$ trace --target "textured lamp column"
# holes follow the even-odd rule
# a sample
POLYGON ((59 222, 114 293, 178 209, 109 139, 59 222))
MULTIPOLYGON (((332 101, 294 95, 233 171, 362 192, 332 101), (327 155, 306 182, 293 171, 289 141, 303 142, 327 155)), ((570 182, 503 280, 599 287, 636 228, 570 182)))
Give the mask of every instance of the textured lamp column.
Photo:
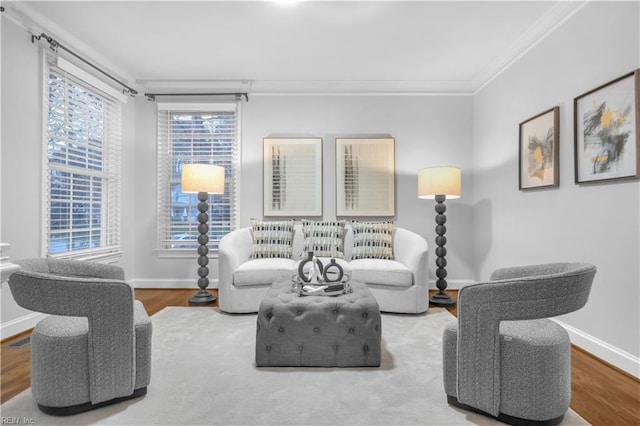
POLYGON ((198 219, 199 223, 198 230, 200 234, 198 238, 199 247, 198 270, 198 287, 201 289, 189 299, 189 304, 207 304, 216 301, 216 296, 206 290, 209 283, 208 277, 209 269, 207 266, 209 262, 208 255, 208 245, 209 217, 208 213, 209 207, 207 202, 209 194, 224 194, 224 168, 220 166, 205 164, 186 164, 182 166, 181 186, 182 192, 187 193, 197 193, 199 202, 198 207, 199 212, 198 219))
POLYGON ((461 193, 461 173, 460 169, 453 167, 432 167, 419 169, 418 180, 418 197, 422 199, 435 199, 436 203, 435 209, 436 213, 436 251, 436 285, 439 291, 434 296, 430 298, 430 302, 436 305, 445 306, 455 305, 455 301, 448 296, 444 291, 447 286, 446 275, 446 237, 444 236, 446 232, 446 215, 445 217, 446 206, 444 203, 447 198, 452 199, 459 198, 461 193))

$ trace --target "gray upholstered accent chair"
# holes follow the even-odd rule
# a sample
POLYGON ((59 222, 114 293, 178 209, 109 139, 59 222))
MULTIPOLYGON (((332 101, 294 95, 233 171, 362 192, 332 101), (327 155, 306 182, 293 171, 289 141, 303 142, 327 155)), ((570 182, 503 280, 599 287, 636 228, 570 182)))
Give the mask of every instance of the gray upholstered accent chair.
POLYGON ((31 380, 32 394, 40 409, 48 414, 61 415, 75 414, 109 404, 144 395, 150 381, 152 324, 141 302, 134 300, 133 288, 125 281, 123 269, 118 266, 71 260, 47 259, 28 259, 16 262, 22 269, 10 275, 9 284, 14 300, 24 308, 49 314, 36 325, 31 335, 31 380))
POLYGON ((550 264, 515 267, 496 270, 491 276, 490 281, 467 286, 460 290, 458 304, 458 320, 445 329, 443 339, 444 388, 450 405, 488 415, 510 424, 559 424, 569 407, 571 391, 571 356, 569 336, 562 326, 546 318, 579 310, 587 301, 596 269, 593 265, 582 263, 555 263, 550 264))

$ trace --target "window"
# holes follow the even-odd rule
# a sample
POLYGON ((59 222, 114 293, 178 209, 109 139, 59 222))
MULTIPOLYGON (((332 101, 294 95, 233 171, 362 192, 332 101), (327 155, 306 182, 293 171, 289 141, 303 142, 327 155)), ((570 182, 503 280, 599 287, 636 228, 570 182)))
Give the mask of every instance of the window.
POLYGON ((46 68, 45 112, 47 121, 45 132, 46 166, 45 185, 46 189, 45 218, 46 235, 45 248, 46 256, 86 256, 120 251, 120 176, 121 106, 119 102, 53 65, 48 64, 46 68))
POLYGON ((188 194, 181 191, 181 172, 183 164, 196 163, 213 164, 225 167, 225 193, 209 196, 209 248, 216 250, 222 237, 235 228, 237 223, 237 192, 239 145, 239 104, 158 104, 158 249, 193 249, 197 247, 198 225, 197 194, 188 194))

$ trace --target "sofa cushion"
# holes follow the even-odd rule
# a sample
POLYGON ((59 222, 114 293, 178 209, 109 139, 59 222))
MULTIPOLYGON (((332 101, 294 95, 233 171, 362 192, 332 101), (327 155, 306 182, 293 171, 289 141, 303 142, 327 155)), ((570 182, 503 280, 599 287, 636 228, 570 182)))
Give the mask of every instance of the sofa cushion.
POLYGON ((276 221, 263 221, 255 219, 251 219, 253 243, 251 259, 274 258, 284 258, 291 259, 292 255, 294 228, 294 220, 276 221))
POLYGON ((258 259, 250 260, 241 264, 233 273, 233 284, 236 286, 246 286, 272 284, 273 282, 291 278, 294 268, 296 262, 291 259, 274 258, 268 259, 258 259))
POLYGON ((316 221, 302 220, 302 228, 304 240, 303 254, 312 251, 318 257, 326 257, 340 259, 344 259, 343 244, 345 221, 316 221))
POLYGON ((393 260, 393 233, 394 227, 393 222, 389 221, 377 222, 363 222, 352 220, 353 240, 353 246, 352 259, 382 259, 393 260))
POLYGON ((351 276, 351 280, 362 281, 368 284, 398 286, 407 287, 413 285, 413 273, 407 266, 395 260, 375 259, 359 259, 350 261, 351 276))

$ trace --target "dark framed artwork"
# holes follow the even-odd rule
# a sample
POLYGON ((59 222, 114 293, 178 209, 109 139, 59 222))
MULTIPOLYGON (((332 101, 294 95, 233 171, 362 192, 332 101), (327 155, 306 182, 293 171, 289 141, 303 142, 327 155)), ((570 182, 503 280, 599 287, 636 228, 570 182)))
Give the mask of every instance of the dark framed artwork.
POLYGON ((557 106, 524 121, 519 126, 519 189, 524 190, 559 186, 559 107, 557 106))
POLYGON ((279 138, 265 137, 263 141, 263 216, 322 216, 322 138, 279 138))
POLYGON ((364 138, 336 138, 336 217, 353 216, 376 216, 383 217, 395 215, 395 139, 391 137, 368 137, 364 138))
POLYGON ((640 139, 637 127, 640 120, 640 98, 639 94, 640 78, 640 70, 636 70, 588 92, 574 99, 575 175, 575 183, 582 183, 636 178, 640 177, 640 139))

